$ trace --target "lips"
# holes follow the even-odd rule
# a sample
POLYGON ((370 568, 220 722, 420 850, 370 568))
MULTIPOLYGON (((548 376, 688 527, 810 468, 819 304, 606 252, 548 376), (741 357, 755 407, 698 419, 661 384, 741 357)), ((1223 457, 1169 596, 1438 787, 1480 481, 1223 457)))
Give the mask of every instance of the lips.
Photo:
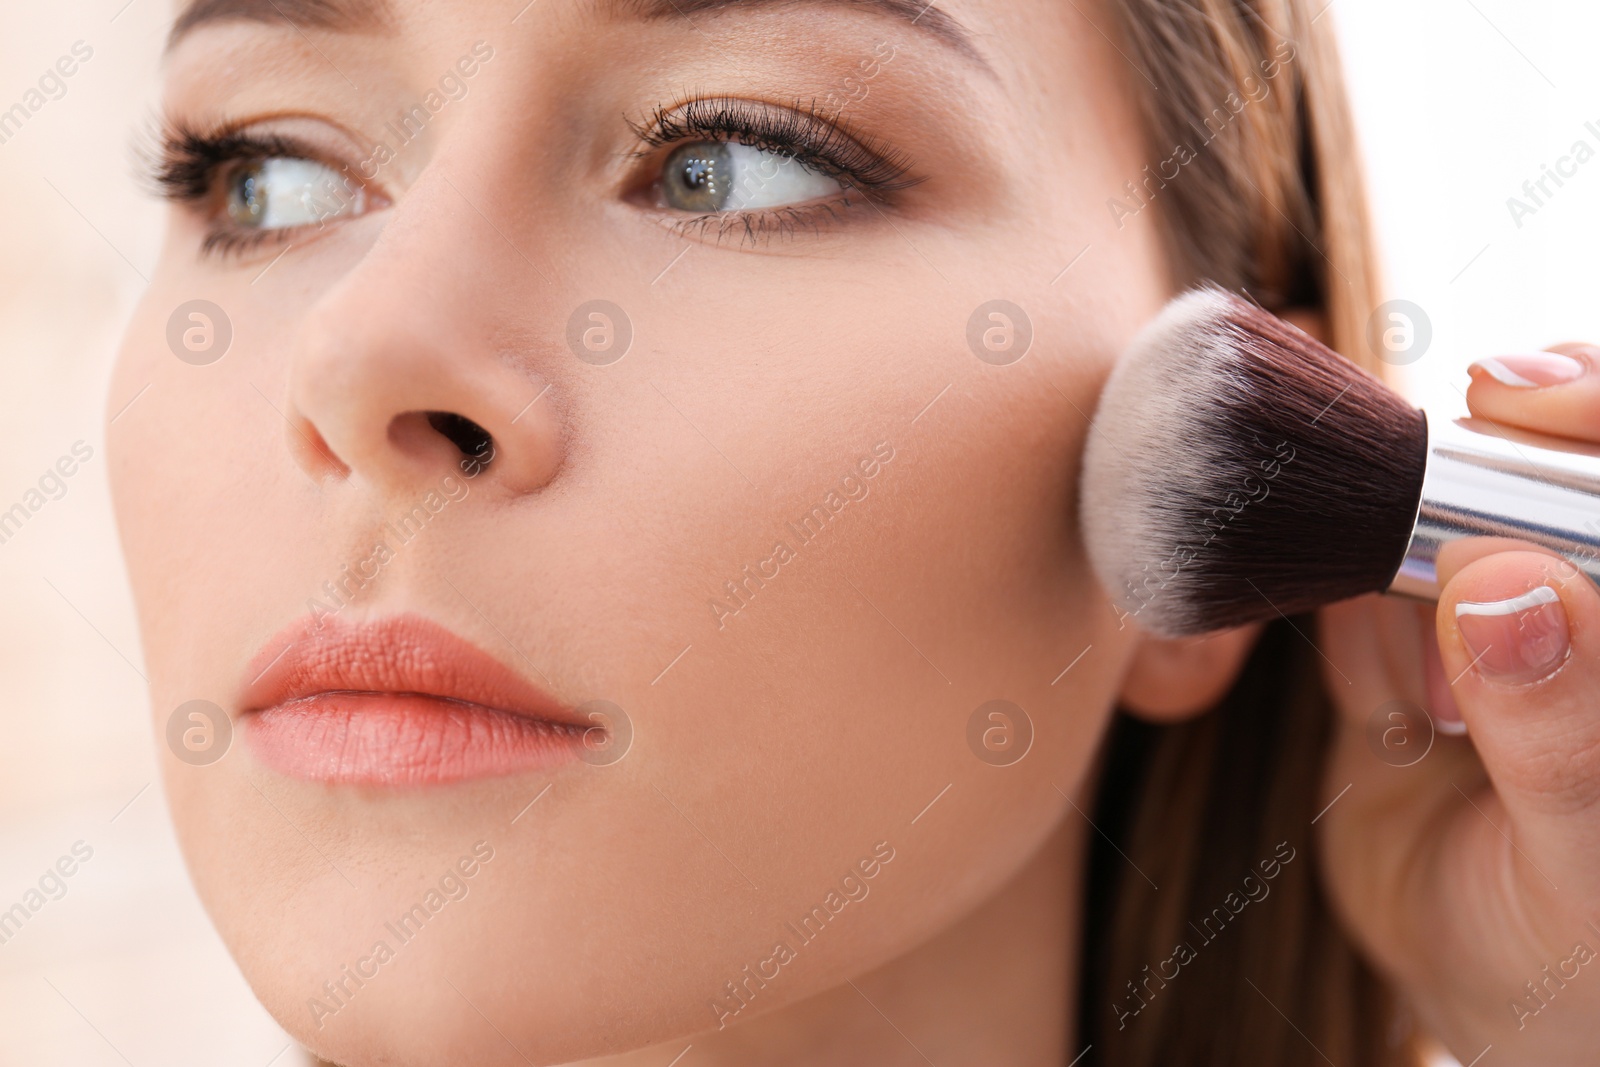
POLYGON ((577 758, 592 724, 474 645, 419 615, 401 615, 358 624, 325 619, 320 628, 308 620, 290 627, 269 640, 247 669, 241 703, 247 743, 260 762, 287 776, 326 783, 389 786, 428 785, 547 769, 577 758))

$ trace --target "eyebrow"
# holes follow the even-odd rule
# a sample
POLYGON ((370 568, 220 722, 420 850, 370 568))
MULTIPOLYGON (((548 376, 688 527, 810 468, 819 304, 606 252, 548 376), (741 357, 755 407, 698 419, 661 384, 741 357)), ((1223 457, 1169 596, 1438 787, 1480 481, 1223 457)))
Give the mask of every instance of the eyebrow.
MULTIPOLYGON (((371 32, 392 29, 396 22, 386 0, 194 0, 175 21, 166 43, 169 51, 200 26, 233 21, 245 21, 274 24, 286 21, 296 29, 315 28, 347 33, 371 32)), ((690 22, 693 14, 810 3, 859 8, 883 14, 925 32, 992 73, 992 69, 972 42, 972 34, 956 19, 926 0, 601 0, 616 14, 650 20, 680 17, 690 22)))
POLYGON ((393 29, 395 21, 386 0, 193 0, 176 20, 169 34, 166 47, 169 51, 190 33, 204 25, 238 21, 276 24, 287 22, 296 29, 323 29, 346 33, 375 32, 393 29))
POLYGON ((603 0, 604 5, 619 13, 645 19, 683 18, 692 24, 691 15, 702 13, 716 14, 731 10, 807 5, 842 6, 880 13, 923 31, 992 73, 992 69, 972 41, 972 34, 956 19, 929 0, 603 0))

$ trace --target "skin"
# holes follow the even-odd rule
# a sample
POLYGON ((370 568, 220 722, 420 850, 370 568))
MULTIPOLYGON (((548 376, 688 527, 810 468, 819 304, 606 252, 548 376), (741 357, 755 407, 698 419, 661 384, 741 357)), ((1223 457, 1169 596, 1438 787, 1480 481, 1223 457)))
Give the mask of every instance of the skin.
POLYGON ((331 1060, 356 1063, 556 1063, 690 1039, 703 1062, 906 1062, 919 1057, 883 1016, 960 1063, 1006 1048, 1017 1063, 1063 1062, 1076 885, 1089 763, 1135 642, 1092 584, 1074 531, 1074 470, 1095 392, 1116 352, 1167 296, 1152 220, 1115 230, 1102 201, 1143 163, 1121 62, 1080 15, 971 3, 960 14, 984 35, 994 75, 907 23, 864 12, 803 7, 684 20, 601 20, 572 3, 516 4, 407 5, 393 35, 349 35, 238 23, 200 29, 170 55, 165 108, 193 124, 293 113, 373 139, 480 39, 495 55, 375 183, 390 206, 319 228, 273 264, 279 245, 230 260, 200 257, 203 220, 176 209, 155 280, 127 335, 110 407, 150 388, 110 429, 116 499, 144 627, 157 729, 183 701, 209 698, 235 714, 248 660, 398 513, 456 469, 456 451, 407 413, 456 410, 495 434, 497 460, 366 588, 344 618, 417 611, 464 635, 571 704, 603 697, 628 711, 635 740, 620 763, 411 791, 318 786, 272 774, 240 743, 209 767, 167 759, 166 783, 198 890, 256 993, 294 1035, 331 1060), (912 157, 928 180, 892 207, 857 206, 820 232, 756 243, 685 237, 626 197, 643 169, 627 122, 691 88, 786 103, 827 95, 884 41, 896 50, 848 115, 856 129, 912 157), (319 1028, 307 1004, 479 839, 496 850, 469 891, 319 1028), (869 889, 724 1031, 710 1003, 881 840, 895 852, 869 889), (894 455, 822 535, 722 627, 708 602, 883 441, 894 455), (1007 368, 979 361, 965 342, 968 315, 999 293, 1031 310, 1036 350, 1007 368), (636 338, 626 358, 603 368, 580 362, 564 342, 572 309, 598 295, 625 308, 636 338), (971 713, 996 697, 1025 707, 1037 731, 1029 756, 1007 769, 980 763, 966 743, 971 713), (164 335, 173 308, 198 296, 226 308, 235 337, 226 357, 204 368, 175 360, 164 335), (1057 947, 993 982, 1045 929, 1057 947), (1088 243, 1102 246, 1095 266, 1050 283, 1088 243))
MULTIPOLYGON (((157 735, 185 700, 211 699, 236 718, 250 658, 460 459, 417 413, 453 410, 493 433, 497 458, 340 613, 350 620, 414 611, 457 631, 571 705, 601 697, 626 709, 634 742, 620 762, 410 790, 318 785, 274 774, 238 742, 207 767, 162 752, 171 807, 199 894, 256 993, 291 1033, 326 1059, 353 1064, 666 1063, 692 1041, 696 1063, 1063 1064, 1079 1052, 1069 1020, 1093 754, 1119 694, 1152 719, 1193 715, 1225 688, 1252 634, 1173 644, 1123 630, 1084 562, 1072 505, 1088 410, 1117 352, 1171 294, 1152 210, 1115 227, 1103 200, 1143 166, 1130 72, 1094 24, 1110 25, 1098 4, 952 2, 989 69, 912 24, 861 9, 799 5, 647 22, 601 17, 588 4, 400 3, 395 25, 380 35, 231 22, 199 29, 169 56, 164 110, 189 124, 283 122, 351 164, 480 40, 494 56, 371 183, 372 209, 229 258, 202 255, 203 213, 175 208, 154 280, 130 327, 111 390, 108 440, 117 510, 142 624, 157 735), (894 56, 845 107, 851 129, 910 157, 921 185, 784 238, 681 229, 637 195, 651 165, 627 124, 691 91, 784 104, 825 97, 887 43, 894 56), (721 1030, 712 1001, 881 842, 894 854, 853 901, 721 1030), (307 1005, 480 840, 494 850, 467 887, 330 1017, 307 1005), (732 618, 709 602, 877 445, 893 455, 836 518, 732 618), (972 310, 1000 294, 1027 309, 1034 347, 1008 367, 978 360, 965 337, 972 310), (635 340, 621 361, 598 367, 575 358, 564 335, 574 308, 599 296, 623 308, 635 340), (202 368, 175 359, 165 337, 175 307, 198 297, 223 307, 234 331, 226 356, 202 368), (1035 735, 1025 758, 1006 768, 981 762, 966 741, 973 710, 1000 697, 1024 708, 1035 735)), ((1388 880, 1423 829, 1356 803, 1356 791, 1327 821, 1338 895, 1357 934, 1456 1040, 1478 1036, 1461 1020, 1496 995, 1420 968, 1381 932, 1427 904, 1388 880)), ((1333 615, 1329 652, 1378 691, 1420 677, 1351 642, 1365 621, 1333 615)), ((1495 843, 1480 833, 1437 866, 1492 884, 1495 843)), ((1474 731, 1529 697, 1470 688, 1461 709, 1474 731)), ((1443 930, 1458 956, 1503 961, 1517 947, 1443 930)), ((1440 632, 1453 677, 1461 650, 1440 632)))
MULTIPOLYGON (((1600 949, 1592 924, 1600 914, 1600 629, 1600 592, 1571 562, 1512 543, 1484 540, 1457 543, 1439 560, 1443 593, 1437 611, 1368 597, 1324 612, 1324 649, 1332 664, 1365 666, 1344 681, 1331 666, 1324 676, 1343 713, 1323 790, 1328 802, 1348 784, 1351 790, 1321 821, 1330 889, 1348 926, 1369 955, 1401 987, 1424 1021, 1465 1064, 1491 1046, 1499 1062, 1574 1065, 1592 1062, 1600 1030, 1600 988, 1577 946, 1600 949), (1501 677, 1484 668, 1454 622, 1457 602, 1498 602, 1546 585, 1559 594, 1573 643, 1567 657, 1541 678, 1501 677), (1374 757, 1365 735, 1372 710, 1392 700, 1428 701, 1416 662, 1429 638, 1437 640, 1453 700, 1470 736, 1436 738, 1436 751, 1412 767, 1395 768, 1374 757)), ((1475 368, 1467 398, 1474 414, 1504 426, 1600 443, 1600 348, 1568 343, 1551 349, 1580 359, 1587 373, 1572 383, 1533 389, 1512 388, 1475 368)))

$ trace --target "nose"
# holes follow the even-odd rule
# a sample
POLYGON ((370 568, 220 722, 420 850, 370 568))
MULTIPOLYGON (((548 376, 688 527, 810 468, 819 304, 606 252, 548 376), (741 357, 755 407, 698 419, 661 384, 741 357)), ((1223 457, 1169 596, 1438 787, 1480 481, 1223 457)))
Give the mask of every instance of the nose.
POLYGON ((542 283, 491 257, 459 256, 462 233, 475 221, 460 217, 460 203, 418 186, 401 214, 388 220, 369 251, 309 311, 295 340, 290 367, 290 449, 297 462, 315 477, 352 478, 390 496, 426 491, 447 474, 476 476, 511 494, 535 492, 550 481, 563 460, 560 423, 537 349, 537 335, 517 326, 536 303, 529 294, 542 283))

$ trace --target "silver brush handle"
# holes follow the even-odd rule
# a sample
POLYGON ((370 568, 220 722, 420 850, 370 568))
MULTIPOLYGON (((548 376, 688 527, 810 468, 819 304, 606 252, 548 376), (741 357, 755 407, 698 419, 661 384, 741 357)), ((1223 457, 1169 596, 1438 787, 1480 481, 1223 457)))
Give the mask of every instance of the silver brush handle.
POLYGON ((1564 556, 1593 580, 1600 582, 1600 448, 1515 430, 1471 418, 1449 420, 1430 416, 1428 453, 1420 504, 1412 538, 1389 592, 1434 601, 1440 593, 1436 565, 1440 549, 1449 542, 1476 537, 1512 538, 1544 547, 1564 556))

